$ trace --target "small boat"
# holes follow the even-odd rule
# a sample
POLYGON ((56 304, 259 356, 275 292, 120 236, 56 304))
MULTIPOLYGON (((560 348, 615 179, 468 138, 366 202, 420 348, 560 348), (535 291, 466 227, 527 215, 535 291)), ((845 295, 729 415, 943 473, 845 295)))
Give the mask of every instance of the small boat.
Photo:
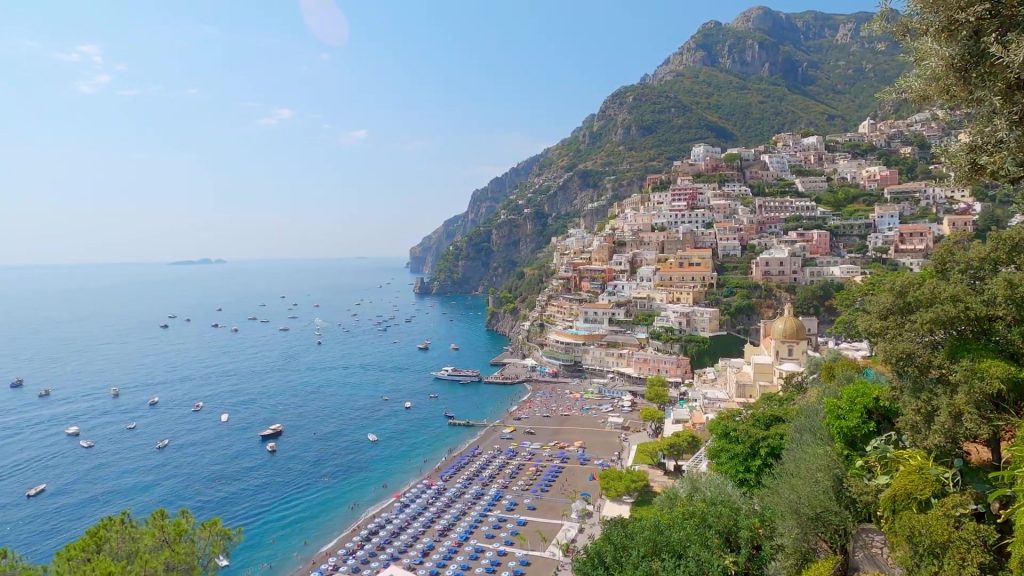
POLYGON ((267 452, 271 453, 275 453, 277 450, 277 446, 275 442, 271 442, 266 445, 266 448, 267 452))
POLYGON ((314 335, 317 336, 321 336, 322 334, 320 330, 318 329, 314 331, 314 335))
POLYGON ((385 400, 386 401, 390 399, 388 396, 384 395, 383 397, 382 395, 382 400, 385 400))
POLYGON ((219 307, 215 310, 218 312, 221 312, 222 310, 223 309, 219 307))
POLYGON ((379 440, 377 436, 376 435, 372 433, 368 433, 367 435, 367 439, 372 443, 376 442, 379 440))
POLYGON ((257 306, 261 307, 265 307, 266 305, 265 303, 261 303, 257 306))
POLYGON ((283 425, 279 424, 274 424, 269 427, 258 434, 261 439, 265 439, 274 438, 278 437, 282 435, 284 430, 283 425))
POLYGON ((34 497, 45 491, 47 485, 45 483, 33 487, 28 490, 25 495, 28 498, 34 497))
POLYGON ((290 315, 286 318, 291 319, 296 319, 299 317, 296 315, 290 315))
POLYGON ((168 446, 170 442, 170 439, 162 439, 157 443, 155 447, 157 450, 161 450, 168 446))
POLYGON ((278 330, 282 332, 286 332, 290 330, 288 327, 279 327, 279 329, 278 330))
POLYGON ((445 410, 444 414, 445 418, 449 419, 453 419, 455 418, 455 414, 447 410, 445 410))
POLYGON ((71 436, 79 436, 80 432, 80 427, 72 425, 64 429, 65 434, 71 436))
POLYGON ((118 387, 111 387, 110 392, 112 397, 119 397, 120 391, 118 387))
POLYGON ((233 327, 229 330, 233 333, 237 333, 239 332, 239 328, 237 327, 233 327))
POLYGON ((169 319, 176 319, 177 317, 176 315, 172 314, 171 314, 166 317, 169 319))
POLYGON ((224 327, 220 324, 215 322, 211 324, 211 327, 215 328, 219 328, 224 327))
POLYGON ((151 406, 155 406, 159 401, 159 396, 155 396, 150 399, 149 398, 148 405, 151 406))
POLYGON ((189 318, 185 318, 185 322, 191 322, 191 319, 189 318))
POLYGON ((165 323, 159 325, 159 328, 164 329, 168 329, 169 327, 169 325, 165 323))
POLYGON ((228 422, 229 418, 229 414, 227 413, 222 413, 220 416, 220 420, 223 424, 224 423, 228 422))
POLYGON ((460 349, 458 345, 454 343, 453 343, 451 344, 450 345, 450 349, 453 351, 459 351, 459 349, 460 349))
POLYGON ((45 389, 41 389, 38 393, 38 397, 42 398, 43 397, 47 397, 51 395, 51 389, 47 388, 43 388, 45 389))
POLYGON ((201 401, 199 401, 194 404, 191 410, 193 412, 198 412, 203 409, 204 403, 201 401))
POLYGON ((417 349, 427 351, 425 350, 429 350, 430 345, 430 341, 424 341, 417 345, 417 349))
POLYGON ((317 340, 316 343, 318 346, 323 344, 321 340, 317 340))
POLYGON ((127 430, 133 430, 135 429, 137 425, 136 422, 132 421, 126 427, 127 430))
POLYGON ((286 297, 285 295, 281 295, 280 297, 281 299, 285 299, 286 297))
POLYGON ((79 442, 80 446, 87 449, 90 448, 94 447, 95 443, 93 441, 84 439, 79 442))
POLYGON ((316 308, 319 308, 320 306, 320 304, 319 303, 315 303, 313 306, 316 308))
POLYGON ((412 404, 410 401, 406 401, 404 404, 404 408, 407 410, 412 408, 412 404))
POLYGON ((246 318, 248 319, 246 320, 253 321, 257 320, 257 316, 251 316, 246 318))
POLYGON ((263 323, 268 323, 271 321, 268 319, 261 319, 260 322, 263 323))
POLYGON ((13 380, 10 384, 10 388, 19 388, 23 386, 24 382, 23 378, 19 377, 13 380))
POLYGON ((231 561, 222 554, 217 556, 214 560, 217 565, 222 568, 229 566, 231 561))
POLYGON ((430 399, 438 399, 439 397, 439 395, 435 393, 432 393, 428 395, 429 400, 430 399))

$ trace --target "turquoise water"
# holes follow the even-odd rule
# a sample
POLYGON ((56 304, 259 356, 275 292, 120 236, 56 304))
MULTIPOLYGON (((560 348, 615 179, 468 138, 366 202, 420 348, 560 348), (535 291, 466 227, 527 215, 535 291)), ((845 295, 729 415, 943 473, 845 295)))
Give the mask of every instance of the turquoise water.
POLYGON ((473 297, 417 297, 410 290, 411 277, 397 259, 351 259, 347 260, 234 263, 210 266, 108 265, 0 269, 0 546, 11 547, 35 561, 43 561, 101 517, 127 508, 142 516, 157 507, 188 507, 200 517, 218 516, 246 532, 227 574, 284 574, 296 567, 361 514, 474 434, 474 430, 445 426, 444 408, 472 419, 498 416, 524 394, 524 388, 436 382, 428 373, 447 364, 488 370, 487 361, 500 351, 506 340, 483 329, 484 302, 473 297), (286 426, 276 454, 267 454, 256 433, 276 421, 286 426), (97 444, 88 451, 62 432, 71 423, 97 444), (397 317, 385 333, 372 325, 377 315, 397 317), (27 488, 45 482, 48 490, 37 498, 25 499, 27 488), (6 384, 17 375, 25 378, 25 388, 12 390, 6 384), (418 351, 414 345, 428 337, 435 343, 429 352, 418 351), (316 345, 314 318, 322 319, 322 345, 316 345), (213 322, 239 327, 239 333, 210 327, 213 322), (167 450, 153 449, 160 438, 172 439, 167 450), (42 387, 54 389, 50 398, 36 397, 42 387), (201 413, 189 411, 195 401, 206 403, 201 413), (272 320, 266 324, 245 320, 249 315, 272 320), (381 437, 376 445, 366 441, 368 431, 381 437), (160 404, 148 408, 147 399, 157 394, 160 404), (221 412, 231 413, 228 424, 218 422, 221 412), (112 385, 122 390, 119 399, 109 395, 112 385), (129 421, 138 421, 137 430, 125 430, 129 421))

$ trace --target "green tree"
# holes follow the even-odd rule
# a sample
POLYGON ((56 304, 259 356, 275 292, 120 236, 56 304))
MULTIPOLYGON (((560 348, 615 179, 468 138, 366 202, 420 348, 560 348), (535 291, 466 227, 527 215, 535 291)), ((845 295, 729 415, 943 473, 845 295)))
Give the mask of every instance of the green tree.
POLYGON ((801 576, 834 576, 841 565, 842 558, 834 555, 822 559, 809 566, 801 574, 801 576))
POLYGON ((881 28, 896 38, 914 66, 884 94, 893 99, 906 99, 919 106, 967 111, 963 122, 970 138, 960 140, 941 151, 959 181, 990 180, 1017 184, 1024 182, 1024 134, 1019 128, 1024 122, 1024 36, 1020 32, 1020 24, 1024 19, 1024 7, 1018 2, 977 2, 973 0, 906 0, 898 14, 888 0, 884 0, 877 20, 881 28))
POLYGON ((695 454, 700 448, 703 443, 703 439, 694 431, 689 429, 686 429, 675 432, 661 441, 661 449, 668 458, 672 459, 677 468, 679 464, 679 461, 686 456, 695 454))
POLYGON ((825 411, 825 424, 837 444, 852 453, 862 452, 870 440, 875 437, 893 430, 898 416, 898 408, 888 397, 887 390, 884 385, 862 379, 844 387, 836 398, 829 398, 824 401, 825 411))
POLYGON ((157 509, 144 521, 139 521, 126 511, 116 516, 105 517, 88 529, 82 537, 70 543, 56 553, 51 566, 51 573, 55 576, 109 575, 140 576, 202 576, 215 574, 218 568, 215 561, 218 555, 226 554, 241 540, 241 530, 226 527, 216 518, 198 523, 188 510, 183 509, 173 516, 163 509, 157 509))
POLYGON ((908 433, 911 443, 943 458, 957 455, 966 441, 986 441, 996 464, 1001 461, 1001 430, 1024 412, 1024 309, 1018 304, 1024 300, 1024 226, 991 233, 986 243, 955 237, 942 241, 932 256, 932 264, 920 273, 899 272, 877 274, 858 286, 844 290, 839 300, 842 315, 833 330, 847 336, 868 338, 877 356, 892 371, 891 389, 901 411, 899 426, 908 433))
POLYGON ((624 497, 630 497, 634 498, 649 488, 649 480, 647 475, 643 470, 629 469, 620 470, 618 469, 610 468, 600 472, 598 478, 601 489, 605 496, 611 499, 616 499, 624 497))
POLYGON ((660 435, 664 425, 665 413, 660 409, 654 407, 646 406, 641 409, 640 414, 641 420, 647 424, 650 431, 656 437, 660 435))
POLYGON ((786 443, 786 436, 793 413, 792 400, 788 395, 765 394, 748 408, 723 410, 707 426, 713 438, 706 452, 714 471, 723 475, 741 488, 751 490, 759 488, 782 454, 786 443))
POLYGON ((645 394, 645 399, 661 408, 668 405, 670 401, 668 383, 664 376, 658 375, 647 378, 645 394))
POLYGON ((978 239, 985 240, 990 232, 994 230, 1006 229, 1011 216, 1006 207, 994 204, 985 204, 979 212, 978 216, 975 222, 976 235, 978 239))
POLYGON ((47 573, 45 567, 32 565, 23 559, 12 550, 5 548, 0 548, 0 576, 43 576, 47 573))
POLYGON ((771 527, 770 521, 751 499, 723 478, 713 475, 687 477, 655 498, 655 513, 628 519, 616 518, 605 523, 600 536, 573 559, 573 573, 579 576, 642 576, 661 575, 684 576, 752 576, 764 574, 771 557, 770 539, 771 527))
POLYGON ((910 511, 901 513, 886 532, 895 560, 911 576, 982 576, 1000 573, 997 550, 999 535, 992 526, 980 524, 973 517, 975 506, 967 494, 955 494, 943 498, 930 511, 919 513, 910 511))

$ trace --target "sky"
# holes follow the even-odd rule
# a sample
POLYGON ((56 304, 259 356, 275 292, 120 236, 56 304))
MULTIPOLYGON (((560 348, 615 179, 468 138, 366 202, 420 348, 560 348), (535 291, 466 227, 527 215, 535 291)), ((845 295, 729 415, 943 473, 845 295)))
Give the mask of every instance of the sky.
MULTIPOLYGON (((731 0, 713 2, 576 0, 444 0, 422 1, 368 0, 227 0, 40 2, 0 3, 0 265, 166 261, 206 257, 232 260, 407 255, 407 249, 448 217, 464 210, 471 192, 520 161, 565 137, 617 87, 634 82, 659 64, 709 18, 728 22, 751 3, 731 0)), ((777 1, 770 6, 786 12, 820 8, 835 12, 875 9, 875 0, 777 1)))

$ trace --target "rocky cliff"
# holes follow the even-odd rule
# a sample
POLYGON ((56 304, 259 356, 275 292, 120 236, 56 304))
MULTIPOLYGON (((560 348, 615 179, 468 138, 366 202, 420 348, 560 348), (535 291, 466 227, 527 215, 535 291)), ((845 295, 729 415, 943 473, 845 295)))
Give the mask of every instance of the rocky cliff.
POLYGON ((581 222, 591 224, 603 217, 612 202, 638 191, 645 174, 662 171, 673 160, 686 155, 692 145, 700 141, 720 145, 759 145, 776 133, 804 128, 825 132, 847 130, 878 109, 874 95, 905 70, 894 45, 867 33, 864 28, 873 15, 866 13, 844 15, 809 12, 787 14, 755 6, 728 23, 707 22, 671 56, 638 83, 618 89, 568 137, 473 192, 466 212, 452 217, 410 250, 410 270, 430 275, 419 289, 424 292, 476 292, 503 285, 555 235, 581 222))

